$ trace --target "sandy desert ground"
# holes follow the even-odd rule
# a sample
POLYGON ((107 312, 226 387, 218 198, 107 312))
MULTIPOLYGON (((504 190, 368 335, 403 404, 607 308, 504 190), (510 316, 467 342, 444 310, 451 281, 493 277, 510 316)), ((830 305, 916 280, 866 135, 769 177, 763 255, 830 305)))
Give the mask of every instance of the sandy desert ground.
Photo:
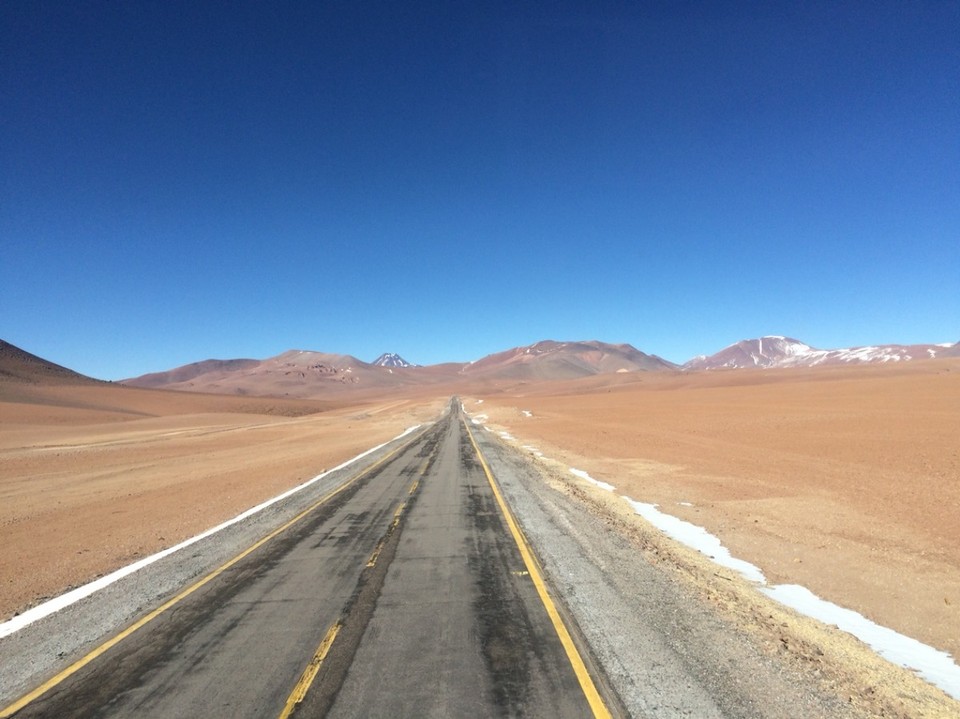
POLYGON ((565 384, 531 386, 498 394, 478 394, 466 403, 469 411, 488 415, 490 426, 508 430, 521 446, 532 445, 552 459, 587 472, 636 500, 660 505, 661 510, 704 527, 718 536, 734 555, 760 566, 770 583, 795 583, 892 628, 960 658, 960 361, 940 360, 893 367, 865 366, 801 370, 709 372, 675 376, 649 374, 587 379, 565 384))
POLYGON ((405 428, 438 416, 446 398, 332 403, 198 395, 97 385, 39 387, 25 384, 0 384, 0 622, 44 599, 192 536, 401 433, 405 428))
POLYGON ((340 396, 330 401, 272 399, 168 392, 103 385, 0 383, 0 621, 44 599, 198 533, 438 414, 451 393, 460 391, 470 412, 489 414, 488 424, 511 431, 519 445, 534 445, 550 458, 617 486, 617 491, 709 529, 737 556, 758 565, 771 583, 796 583, 912 637, 960 657, 960 360, 940 360, 902 365, 683 374, 630 373, 562 382, 419 389, 389 396, 340 396))

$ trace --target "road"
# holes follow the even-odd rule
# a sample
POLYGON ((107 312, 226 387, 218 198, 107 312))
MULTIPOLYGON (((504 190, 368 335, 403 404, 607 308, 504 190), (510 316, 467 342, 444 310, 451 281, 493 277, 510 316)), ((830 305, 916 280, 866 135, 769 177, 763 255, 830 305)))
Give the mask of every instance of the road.
POLYGON ((455 402, 450 413, 236 559, 175 597, 140 624, 92 652, 64 676, 44 686, 14 717, 216 717, 533 716, 566 717, 604 716, 617 705, 591 664, 573 625, 555 603, 455 402))
POLYGON ((792 634, 790 616, 774 614, 708 564, 701 575, 686 554, 676 554, 657 534, 624 518, 605 492, 592 493, 472 424, 456 400, 436 423, 364 455, 361 461, 323 474, 285 499, 130 575, 85 600, 0 640, 0 718, 17 717, 597 717, 735 719, 936 715, 874 700, 873 677, 827 660, 806 633, 792 634))

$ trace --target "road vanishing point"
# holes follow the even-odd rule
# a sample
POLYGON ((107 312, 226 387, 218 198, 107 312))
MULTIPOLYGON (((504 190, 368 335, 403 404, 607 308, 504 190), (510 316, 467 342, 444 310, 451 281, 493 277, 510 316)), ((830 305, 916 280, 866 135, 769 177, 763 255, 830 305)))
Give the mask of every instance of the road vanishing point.
POLYGON ((728 719, 865 716, 834 675, 823 671, 815 646, 802 662, 783 651, 788 618, 777 621, 773 638, 755 628, 772 620, 747 601, 746 620, 736 620, 710 598, 737 604, 725 586, 735 581, 710 568, 708 588, 690 579, 689 561, 609 509, 617 497, 588 489, 476 426, 455 397, 439 419, 315 479, 83 599, 0 638, 0 717, 264 718, 311 717, 608 717, 728 719))
POLYGON ((298 516, 116 636, 4 711, 3 717, 311 717, 492 716, 607 717, 615 703, 604 697, 579 648, 585 645, 553 600, 534 555, 513 517, 456 402, 445 417, 346 481, 298 516))

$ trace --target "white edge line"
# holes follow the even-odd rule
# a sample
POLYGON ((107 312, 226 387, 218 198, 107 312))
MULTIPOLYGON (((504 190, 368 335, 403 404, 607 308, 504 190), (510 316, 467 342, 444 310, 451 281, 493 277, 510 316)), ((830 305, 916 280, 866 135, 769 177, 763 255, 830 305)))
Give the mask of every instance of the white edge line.
POLYGON ((121 568, 111 573, 40 604, 0 624, 0 639, 8 636, 39 620, 51 615, 138 571, 143 568, 241 521, 317 482, 332 473, 338 471, 419 429, 423 425, 414 425, 392 439, 368 450, 319 475, 220 524, 180 543, 121 568))

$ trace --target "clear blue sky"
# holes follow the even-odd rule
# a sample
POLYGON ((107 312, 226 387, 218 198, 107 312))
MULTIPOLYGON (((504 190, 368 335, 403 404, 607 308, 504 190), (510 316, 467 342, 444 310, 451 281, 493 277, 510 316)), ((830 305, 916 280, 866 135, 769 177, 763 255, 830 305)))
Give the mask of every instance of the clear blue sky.
POLYGON ((0 338, 95 377, 117 379, 212 357, 265 357, 293 348, 349 353, 368 360, 392 350, 417 363, 460 361, 545 338, 626 342, 678 362, 748 337, 782 333, 825 348, 878 343, 960 341, 960 2, 543 3, 387 2, 8 2, 0 5, 0 338))

